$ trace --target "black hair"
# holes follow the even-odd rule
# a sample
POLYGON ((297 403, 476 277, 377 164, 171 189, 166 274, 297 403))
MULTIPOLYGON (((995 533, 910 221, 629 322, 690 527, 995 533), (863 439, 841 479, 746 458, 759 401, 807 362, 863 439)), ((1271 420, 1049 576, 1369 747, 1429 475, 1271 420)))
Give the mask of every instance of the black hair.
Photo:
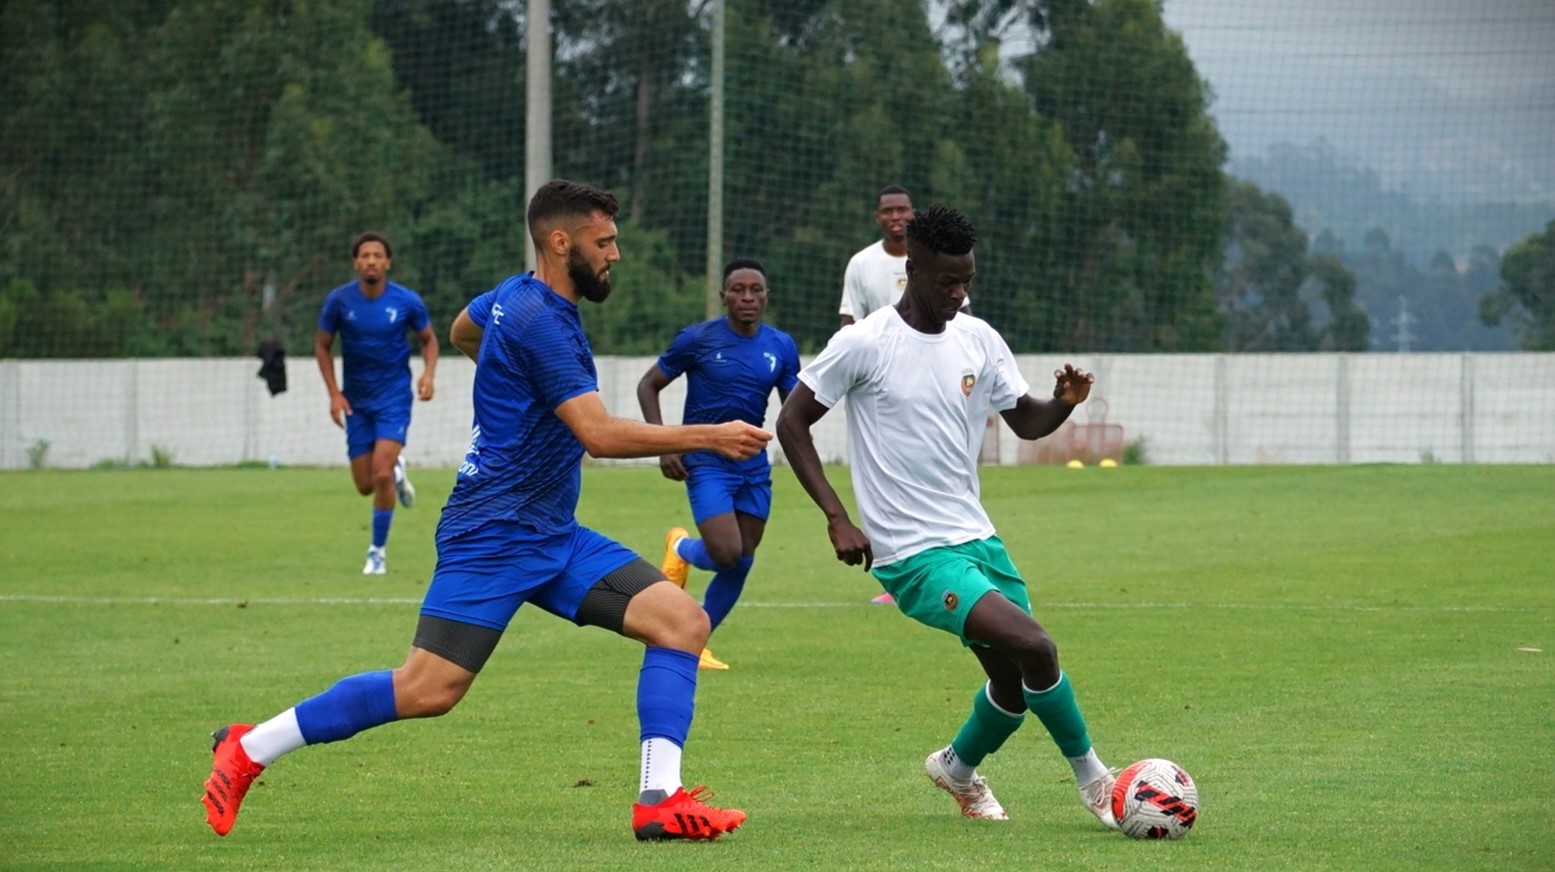
POLYGON ((595 212, 601 212, 613 219, 619 211, 619 203, 612 194, 584 183, 555 179, 545 183, 535 193, 528 204, 527 223, 532 239, 537 246, 541 245, 543 233, 540 226, 562 218, 586 219, 595 212))
POLYGON ((352 244, 352 256, 354 260, 358 256, 360 247, 367 242, 379 242, 384 248, 386 257, 392 259, 392 246, 385 236, 375 231, 365 231, 355 237, 352 244))
POLYGON ((877 209, 881 199, 888 195, 900 194, 910 197, 909 191, 904 187, 898 184, 890 184, 881 189, 877 195, 876 202, 877 209))
POLYGON ((934 205, 923 211, 916 211, 905 227, 908 240, 936 253, 950 255, 963 255, 971 252, 976 240, 975 227, 956 209, 940 205, 934 205))
POLYGON ((751 269, 761 274, 765 280, 766 274, 765 270, 759 262, 750 258, 737 258, 730 261, 723 269, 723 279, 726 283, 731 274, 735 271, 742 269, 751 269))

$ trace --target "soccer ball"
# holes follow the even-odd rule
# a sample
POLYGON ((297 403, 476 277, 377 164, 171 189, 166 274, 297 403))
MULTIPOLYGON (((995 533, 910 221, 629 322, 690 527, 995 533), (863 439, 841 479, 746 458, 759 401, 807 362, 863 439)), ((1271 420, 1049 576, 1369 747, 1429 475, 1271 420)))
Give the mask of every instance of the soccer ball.
POLYGON ((1129 766, 1120 773, 1112 792, 1112 810, 1120 829, 1128 836, 1139 839, 1180 839, 1188 833, 1197 819, 1199 800, 1195 783, 1184 769, 1170 760, 1152 758, 1139 761, 1129 766))

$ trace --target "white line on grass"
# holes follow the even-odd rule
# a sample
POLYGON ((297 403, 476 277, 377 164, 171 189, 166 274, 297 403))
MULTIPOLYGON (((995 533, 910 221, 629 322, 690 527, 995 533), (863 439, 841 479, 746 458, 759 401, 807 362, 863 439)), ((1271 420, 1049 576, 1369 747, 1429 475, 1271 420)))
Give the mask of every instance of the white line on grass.
MULTIPOLYGON (((1117 603, 1080 602, 1039 602, 1035 604, 1037 609, 1178 610, 1244 610, 1342 612, 1509 613, 1545 612, 1550 609, 1477 606, 1440 606, 1436 607, 1391 605, 1256 603, 1121 602, 1117 603)), ((19 594, 0 594, 0 602, 14 602, 82 605, 161 605, 184 606, 311 605, 419 605, 422 598, 368 597, 295 597, 208 598, 106 597, 19 594)), ((876 607, 864 600, 843 602, 740 602, 740 608, 798 609, 857 608, 876 607)))

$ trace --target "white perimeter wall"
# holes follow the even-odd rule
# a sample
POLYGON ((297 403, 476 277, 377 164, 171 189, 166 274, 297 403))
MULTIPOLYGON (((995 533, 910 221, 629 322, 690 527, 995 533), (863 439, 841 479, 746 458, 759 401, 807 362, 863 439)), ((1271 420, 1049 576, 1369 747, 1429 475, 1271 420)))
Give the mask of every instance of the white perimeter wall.
MULTIPOLYGON (((1093 399, 1072 418, 1077 424, 1120 424, 1125 441, 1143 440, 1149 463, 1186 465, 1414 462, 1555 463, 1555 354, 1504 354, 1379 354, 1022 356, 1021 367, 1036 394, 1047 391, 1054 367, 1068 361, 1097 374, 1093 399)), ((83 361, 0 360, 0 469, 26 469, 36 453, 49 467, 78 468, 106 462, 147 462, 156 448, 178 465, 199 466, 270 460, 286 465, 344 465, 344 438, 329 419, 327 397, 311 357, 288 359, 289 391, 271 398, 258 374, 258 358, 83 361)), ((416 404, 406 455, 414 465, 450 468, 459 464, 468 440, 473 363, 451 354, 440 363, 435 400, 416 404)), ((614 413, 638 418, 634 387, 653 357, 597 359, 604 400, 614 413)), ((825 461, 846 462, 845 414, 839 407, 822 420, 815 437, 825 461)), ((1001 423, 985 444, 984 461, 1011 464, 1031 454, 1001 423)), ((677 421, 685 382, 679 379, 662 395, 667 418, 677 421)), ((775 423, 775 397, 767 425, 775 423)))

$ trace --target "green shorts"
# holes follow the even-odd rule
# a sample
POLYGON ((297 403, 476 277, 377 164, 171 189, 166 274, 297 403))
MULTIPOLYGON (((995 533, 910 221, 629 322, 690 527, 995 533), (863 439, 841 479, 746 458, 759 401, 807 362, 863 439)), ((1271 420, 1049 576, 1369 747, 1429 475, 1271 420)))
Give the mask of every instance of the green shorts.
POLYGON ((964 629, 968 612, 985 595, 995 590, 1030 615, 1031 607, 1025 583, 997 535, 954 546, 934 547, 892 564, 871 570, 873 574, 893 597, 902 613, 924 624, 957 635, 967 647, 978 643, 967 640, 964 629))

